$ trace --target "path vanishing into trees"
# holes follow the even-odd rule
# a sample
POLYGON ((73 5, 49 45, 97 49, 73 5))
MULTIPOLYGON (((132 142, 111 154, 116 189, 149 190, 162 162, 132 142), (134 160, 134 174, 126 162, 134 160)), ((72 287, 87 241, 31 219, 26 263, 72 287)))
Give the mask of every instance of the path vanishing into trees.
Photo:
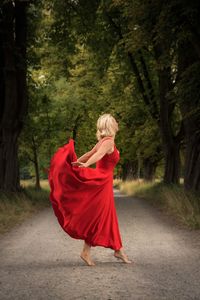
POLYGON ((10 232, 0 237, 0 299, 31 300, 46 300, 95 299, 114 299, 145 299, 149 300, 174 299, 178 300, 189 299, 200 299, 200 230, 192 231, 179 225, 173 220, 152 206, 146 201, 122 195, 115 189, 115 200, 123 244, 129 258, 134 260, 135 264, 126 264, 113 258, 113 250, 102 247, 92 247, 92 257, 96 263, 95 267, 86 266, 79 256, 82 247, 83 241, 70 238, 60 227, 53 213, 52 208, 48 208, 16 227, 10 232))

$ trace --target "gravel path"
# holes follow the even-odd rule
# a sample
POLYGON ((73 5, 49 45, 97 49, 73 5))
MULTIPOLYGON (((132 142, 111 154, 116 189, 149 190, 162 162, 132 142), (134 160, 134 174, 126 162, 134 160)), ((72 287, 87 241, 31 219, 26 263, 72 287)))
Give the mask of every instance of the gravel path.
POLYGON ((9 233, 2 236, 0 240, 0 299, 29 300, 51 300, 89 299, 93 300, 140 299, 151 300, 200 299, 200 230, 192 231, 178 225, 171 219, 145 201, 125 196, 115 190, 115 199, 123 245, 127 254, 135 263, 131 264, 125 264, 113 257, 113 250, 102 247, 92 247, 92 257, 96 263, 95 267, 86 266, 79 256, 82 247, 83 241, 70 238, 60 227, 51 208, 46 209, 14 229, 9 233))

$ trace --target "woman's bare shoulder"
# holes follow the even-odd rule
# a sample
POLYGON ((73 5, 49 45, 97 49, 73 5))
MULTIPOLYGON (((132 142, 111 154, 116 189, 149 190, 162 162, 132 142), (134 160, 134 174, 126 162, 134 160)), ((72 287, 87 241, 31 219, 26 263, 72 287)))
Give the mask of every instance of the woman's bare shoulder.
POLYGON ((110 137, 105 137, 103 138, 99 141, 98 142, 95 146, 95 147, 97 150, 102 146, 100 145, 105 146, 109 146, 107 147, 111 146, 111 148, 114 144, 114 138, 110 137))

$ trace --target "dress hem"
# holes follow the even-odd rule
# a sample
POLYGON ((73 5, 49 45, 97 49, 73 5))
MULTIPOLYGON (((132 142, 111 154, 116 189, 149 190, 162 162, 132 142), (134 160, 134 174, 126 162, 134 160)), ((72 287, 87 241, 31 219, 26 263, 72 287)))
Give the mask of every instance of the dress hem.
POLYGON ((109 248, 116 251, 116 250, 120 250, 123 246, 122 246, 119 248, 117 248, 111 245, 112 244, 108 245, 110 244, 95 243, 88 240, 87 237, 81 236, 83 237, 79 236, 79 237, 74 235, 71 233, 65 230, 65 231, 71 238, 79 240, 83 240, 88 244, 93 247, 100 246, 100 247, 109 248))

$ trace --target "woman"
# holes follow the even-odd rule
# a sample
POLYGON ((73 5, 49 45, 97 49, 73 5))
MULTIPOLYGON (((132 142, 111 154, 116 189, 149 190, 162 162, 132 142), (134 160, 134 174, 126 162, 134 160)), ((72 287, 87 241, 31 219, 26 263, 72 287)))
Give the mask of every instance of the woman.
POLYGON ((95 265, 90 254, 91 247, 101 246, 113 249, 115 257, 120 259, 125 263, 131 263, 123 250, 116 211, 114 202, 113 189, 113 170, 119 159, 119 152, 116 147, 114 141, 116 133, 118 130, 118 124, 114 118, 109 114, 104 114, 97 120, 97 136, 98 142, 93 148, 78 159, 74 149, 74 140, 70 139, 69 143, 58 149, 51 161, 49 172, 49 181, 51 189, 50 198, 55 213, 61 226, 71 237, 84 240, 84 245, 80 256, 90 267, 95 265), (96 168, 88 168, 96 162, 96 168))

